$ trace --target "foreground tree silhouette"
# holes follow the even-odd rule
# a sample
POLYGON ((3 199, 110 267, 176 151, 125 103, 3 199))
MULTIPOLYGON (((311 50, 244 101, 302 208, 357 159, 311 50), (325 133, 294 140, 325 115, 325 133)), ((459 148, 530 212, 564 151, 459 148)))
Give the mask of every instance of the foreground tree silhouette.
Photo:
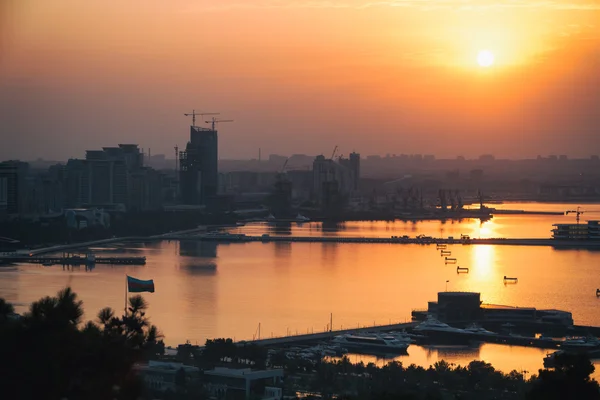
POLYGON ((586 355, 582 354, 565 354, 558 354, 555 359, 555 369, 540 370, 538 378, 534 380, 533 386, 527 396, 527 400, 557 400, 567 399, 590 400, 600 400, 600 387, 597 381, 589 377, 594 372, 595 368, 586 355))
POLYGON ((160 346, 158 329, 150 324, 145 314, 147 303, 139 296, 130 297, 127 315, 118 318, 110 308, 102 309, 98 315, 98 324, 91 322, 82 325, 83 310, 82 303, 69 287, 58 293, 56 297, 46 297, 32 304, 28 313, 18 319, 2 318, 11 311, 7 303, 0 299, 0 382, 3 393, 11 393, 12 398, 35 399, 137 399, 141 393, 141 386, 132 369, 134 363, 144 360, 160 346))

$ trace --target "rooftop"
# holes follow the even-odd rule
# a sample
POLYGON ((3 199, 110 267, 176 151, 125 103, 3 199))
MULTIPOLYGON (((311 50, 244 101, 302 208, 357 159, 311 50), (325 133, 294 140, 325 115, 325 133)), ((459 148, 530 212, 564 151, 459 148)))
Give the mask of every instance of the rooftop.
POLYGON ((481 308, 490 309, 494 309, 515 310, 536 310, 535 308, 531 307, 517 307, 504 305, 488 304, 481 304, 481 308))
POLYGON ((264 378, 283 377, 283 369, 254 370, 248 368, 240 369, 236 369, 221 367, 217 367, 212 370, 208 370, 204 372, 206 375, 219 376, 223 376, 227 377, 238 378, 259 379, 264 378))

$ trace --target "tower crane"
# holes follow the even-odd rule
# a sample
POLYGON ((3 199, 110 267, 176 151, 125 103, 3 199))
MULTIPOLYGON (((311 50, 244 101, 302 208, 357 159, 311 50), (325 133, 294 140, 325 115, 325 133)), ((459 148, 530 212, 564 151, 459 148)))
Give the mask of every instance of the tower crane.
POLYGON ((335 146, 330 159, 333 160, 337 151, 338 147, 338 145, 335 146))
POLYGON ((578 205, 577 210, 572 210, 566 211, 565 215, 570 215, 568 214, 575 213, 576 215, 576 219, 578 226, 580 222, 580 215, 584 213, 585 212, 580 210, 581 206, 580 208, 578 205))
POLYGON ((289 159, 289 156, 285 161, 281 169, 280 174, 283 174, 285 171, 285 169, 288 163, 289 159))
POLYGON ((204 121, 207 123, 211 123, 212 129, 214 132, 215 130, 215 125, 219 123, 226 122, 234 122, 234 120, 229 120, 217 119, 213 117, 211 120, 212 121, 204 121))
POLYGON ((184 116, 192 116, 192 126, 196 126, 195 123, 196 116, 198 115, 204 118, 205 115, 218 115, 221 113, 203 112, 195 112, 195 110, 193 110, 192 113, 184 113, 184 116))

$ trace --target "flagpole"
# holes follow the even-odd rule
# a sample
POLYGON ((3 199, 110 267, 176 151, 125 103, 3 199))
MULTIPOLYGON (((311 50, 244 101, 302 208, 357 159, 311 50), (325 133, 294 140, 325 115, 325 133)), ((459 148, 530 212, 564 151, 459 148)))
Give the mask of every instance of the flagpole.
POLYGON ((128 286, 127 276, 126 274, 125 285, 125 300, 124 305, 125 303, 124 311, 126 317, 127 314, 127 304, 128 286))

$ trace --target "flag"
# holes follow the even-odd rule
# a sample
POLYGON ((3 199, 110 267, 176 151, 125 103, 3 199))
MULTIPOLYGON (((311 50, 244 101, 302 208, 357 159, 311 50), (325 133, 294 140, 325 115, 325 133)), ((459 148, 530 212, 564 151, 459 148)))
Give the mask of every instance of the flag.
POLYGON ((155 292, 154 284, 153 280, 142 280, 127 276, 128 291, 132 293, 147 292, 155 292))

